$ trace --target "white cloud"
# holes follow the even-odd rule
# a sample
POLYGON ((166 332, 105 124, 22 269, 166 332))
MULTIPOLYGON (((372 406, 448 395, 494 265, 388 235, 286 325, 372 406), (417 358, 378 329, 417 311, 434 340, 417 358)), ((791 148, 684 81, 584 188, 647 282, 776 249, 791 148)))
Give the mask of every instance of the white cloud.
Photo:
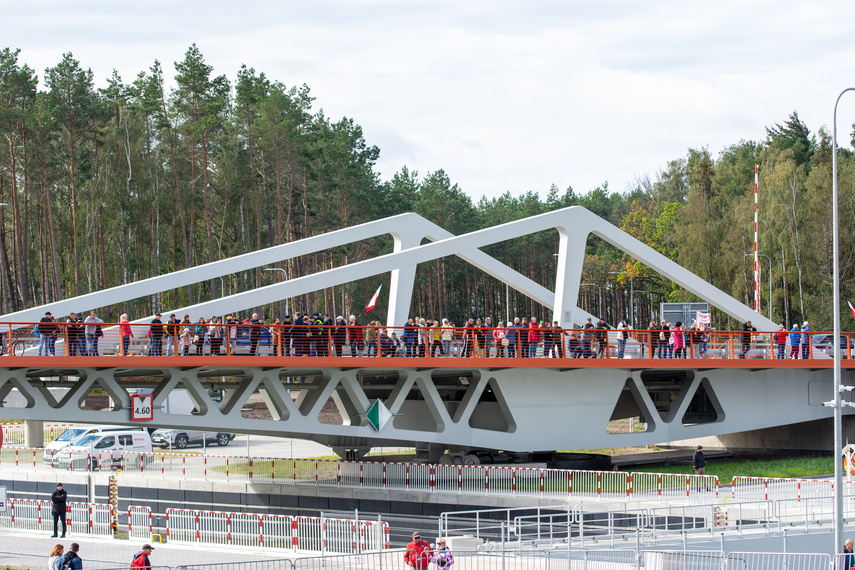
MULTIPOLYGON (((613 190, 623 190, 637 175, 654 174, 691 147, 708 146, 713 153, 742 139, 762 140, 765 126, 782 121, 795 109, 813 130, 830 122, 834 98, 850 81, 854 49, 849 38, 855 7, 852 2, 724 1, 715 4, 676 2, 458 2, 396 1, 350 2, 329 0, 311 3, 250 1, 239 5, 219 1, 178 3, 158 1, 140 5, 93 2, 38 2, 7 7, 6 45, 23 48, 22 60, 39 72, 59 61, 63 52, 70 51, 104 83, 114 66, 128 82, 158 58, 169 76, 191 42, 196 42, 217 73, 233 77, 242 62, 288 85, 307 83, 329 117, 350 116, 363 126, 368 142, 382 148, 378 169, 386 180, 404 165, 423 174, 442 168, 474 198, 503 192, 546 191, 552 183, 585 192, 607 181, 613 190)), ((841 126, 853 123, 855 102, 841 106, 841 126)))

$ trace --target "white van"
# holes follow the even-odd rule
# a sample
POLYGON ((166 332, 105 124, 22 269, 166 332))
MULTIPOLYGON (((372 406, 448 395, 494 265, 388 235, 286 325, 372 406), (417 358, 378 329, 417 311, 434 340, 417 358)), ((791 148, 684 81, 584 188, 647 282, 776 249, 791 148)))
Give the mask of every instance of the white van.
MULTIPOLYGON (((132 452, 136 454, 147 453, 151 454, 153 450, 150 436, 146 430, 123 430, 88 434, 81 437, 70 446, 55 453, 54 460, 54 466, 60 468, 75 469, 108 470, 115 466, 121 466, 122 457, 123 453, 132 452)), ((133 455, 137 459, 143 456, 133 455)))
POLYGON ((76 440, 85 435, 110 432, 123 431, 145 431, 144 427, 133 427, 114 425, 106 425, 104 426, 75 426, 68 429, 53 441, 45 445, 43 459, 44 463, 49 464, 53 462, 56 452, 72 445, 76 440))

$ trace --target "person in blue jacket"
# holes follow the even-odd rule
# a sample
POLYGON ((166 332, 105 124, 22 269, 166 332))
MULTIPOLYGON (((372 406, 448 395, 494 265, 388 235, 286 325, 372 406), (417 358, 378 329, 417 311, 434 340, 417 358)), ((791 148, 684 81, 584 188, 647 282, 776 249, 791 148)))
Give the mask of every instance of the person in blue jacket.
POLYGON ((797 324, 794 324, 790 332, 790 342, 791 346, 790 357, 792 359, 797 359, 799 355, 800 336, 801 338, 799 327, 797 324))

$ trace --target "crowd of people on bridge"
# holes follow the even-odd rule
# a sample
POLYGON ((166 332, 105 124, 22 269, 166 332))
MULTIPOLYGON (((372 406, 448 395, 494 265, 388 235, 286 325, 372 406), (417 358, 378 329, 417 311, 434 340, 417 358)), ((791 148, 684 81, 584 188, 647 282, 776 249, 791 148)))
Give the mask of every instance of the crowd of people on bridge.
MULTIPOLYGON (((256 313, 241 320, 230 314, 222 320, 217 316, 192 320, 189 314, 172 314, 165 321, 158 312, 151 321, 144 324, 130 322, 126 314, 121 315, 118 328, 119 342, 116 352, 121 355, 141 354, 151 356, 250 355, 341 357, 401 357, 592 358, 625 358, 628 345, 634 358, 675 359, 717 357, 710 351, 720 354, 722 343, 732 348, 723 358, 811 358, 811 330, 807 320, 800 328, 796 323, 789 332, 780 324, 777 331, 759 333, 749 320, 744 324, 741 332, 723 333, 704 323, 650 322, 647 328, 635 329, 624 319, 613 327, 603 319, 588 318, 580 329, 562 328, 557 321, 518 317, 507 323, 472 317, 459 326, 447 319, 413 317, 399 327, 385 326, 375 319, 363 326, 355 316, 331 318, 329 314, 295 312, 267 323, 256 313), (769 355, 757 356, 755 349, 761 339, 771 347, 769 355)), ((99 356, 99 341, 103 336, 104 321, 93 311, 82 321, 74 312, 61 324, 48 311, 35 328, 39 341, 38 355, 55 356, 58 336, 66 340, 65 354, 69 356, 99 356)))

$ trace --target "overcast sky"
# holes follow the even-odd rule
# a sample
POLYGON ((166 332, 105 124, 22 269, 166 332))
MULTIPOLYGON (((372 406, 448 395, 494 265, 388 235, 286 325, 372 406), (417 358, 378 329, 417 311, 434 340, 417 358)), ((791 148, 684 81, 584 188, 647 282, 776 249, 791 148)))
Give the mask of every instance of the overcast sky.
MULTIPOLYGON (((544 194, 552 184, 584 194, 607 181, 611 190, 626 190, 638 176, 654 176, 690 148, 708 147, 715 157, 728 144, 765 138, 765 126, 784 121, 794 109, 813 131, 831 123, 834 100, 842 89, 855 83, 855 1, 723 0, 714 2, 603 0, 597 2, 470 0, 283 1, 195 2, 149 0, 145 2, 35 1, 5 3, 2 47, 22 48, 21 59, 42 75, 68 51, 93 72, 100 88, 115 67, 127 83, 158 59, 170 79, 190 43, 196 43, 215 72, 233 79, 242 62, 289 86, 306 83, 329 118, 351 117, 363 127, 367 142, 381 148, 377 169, 385 181, 404 165, 422 175, 442 168, 472 198, 533 190, 544 194)), ((840 138, 847 143, 855 112, 855 93, 840 105, 840 138)))

